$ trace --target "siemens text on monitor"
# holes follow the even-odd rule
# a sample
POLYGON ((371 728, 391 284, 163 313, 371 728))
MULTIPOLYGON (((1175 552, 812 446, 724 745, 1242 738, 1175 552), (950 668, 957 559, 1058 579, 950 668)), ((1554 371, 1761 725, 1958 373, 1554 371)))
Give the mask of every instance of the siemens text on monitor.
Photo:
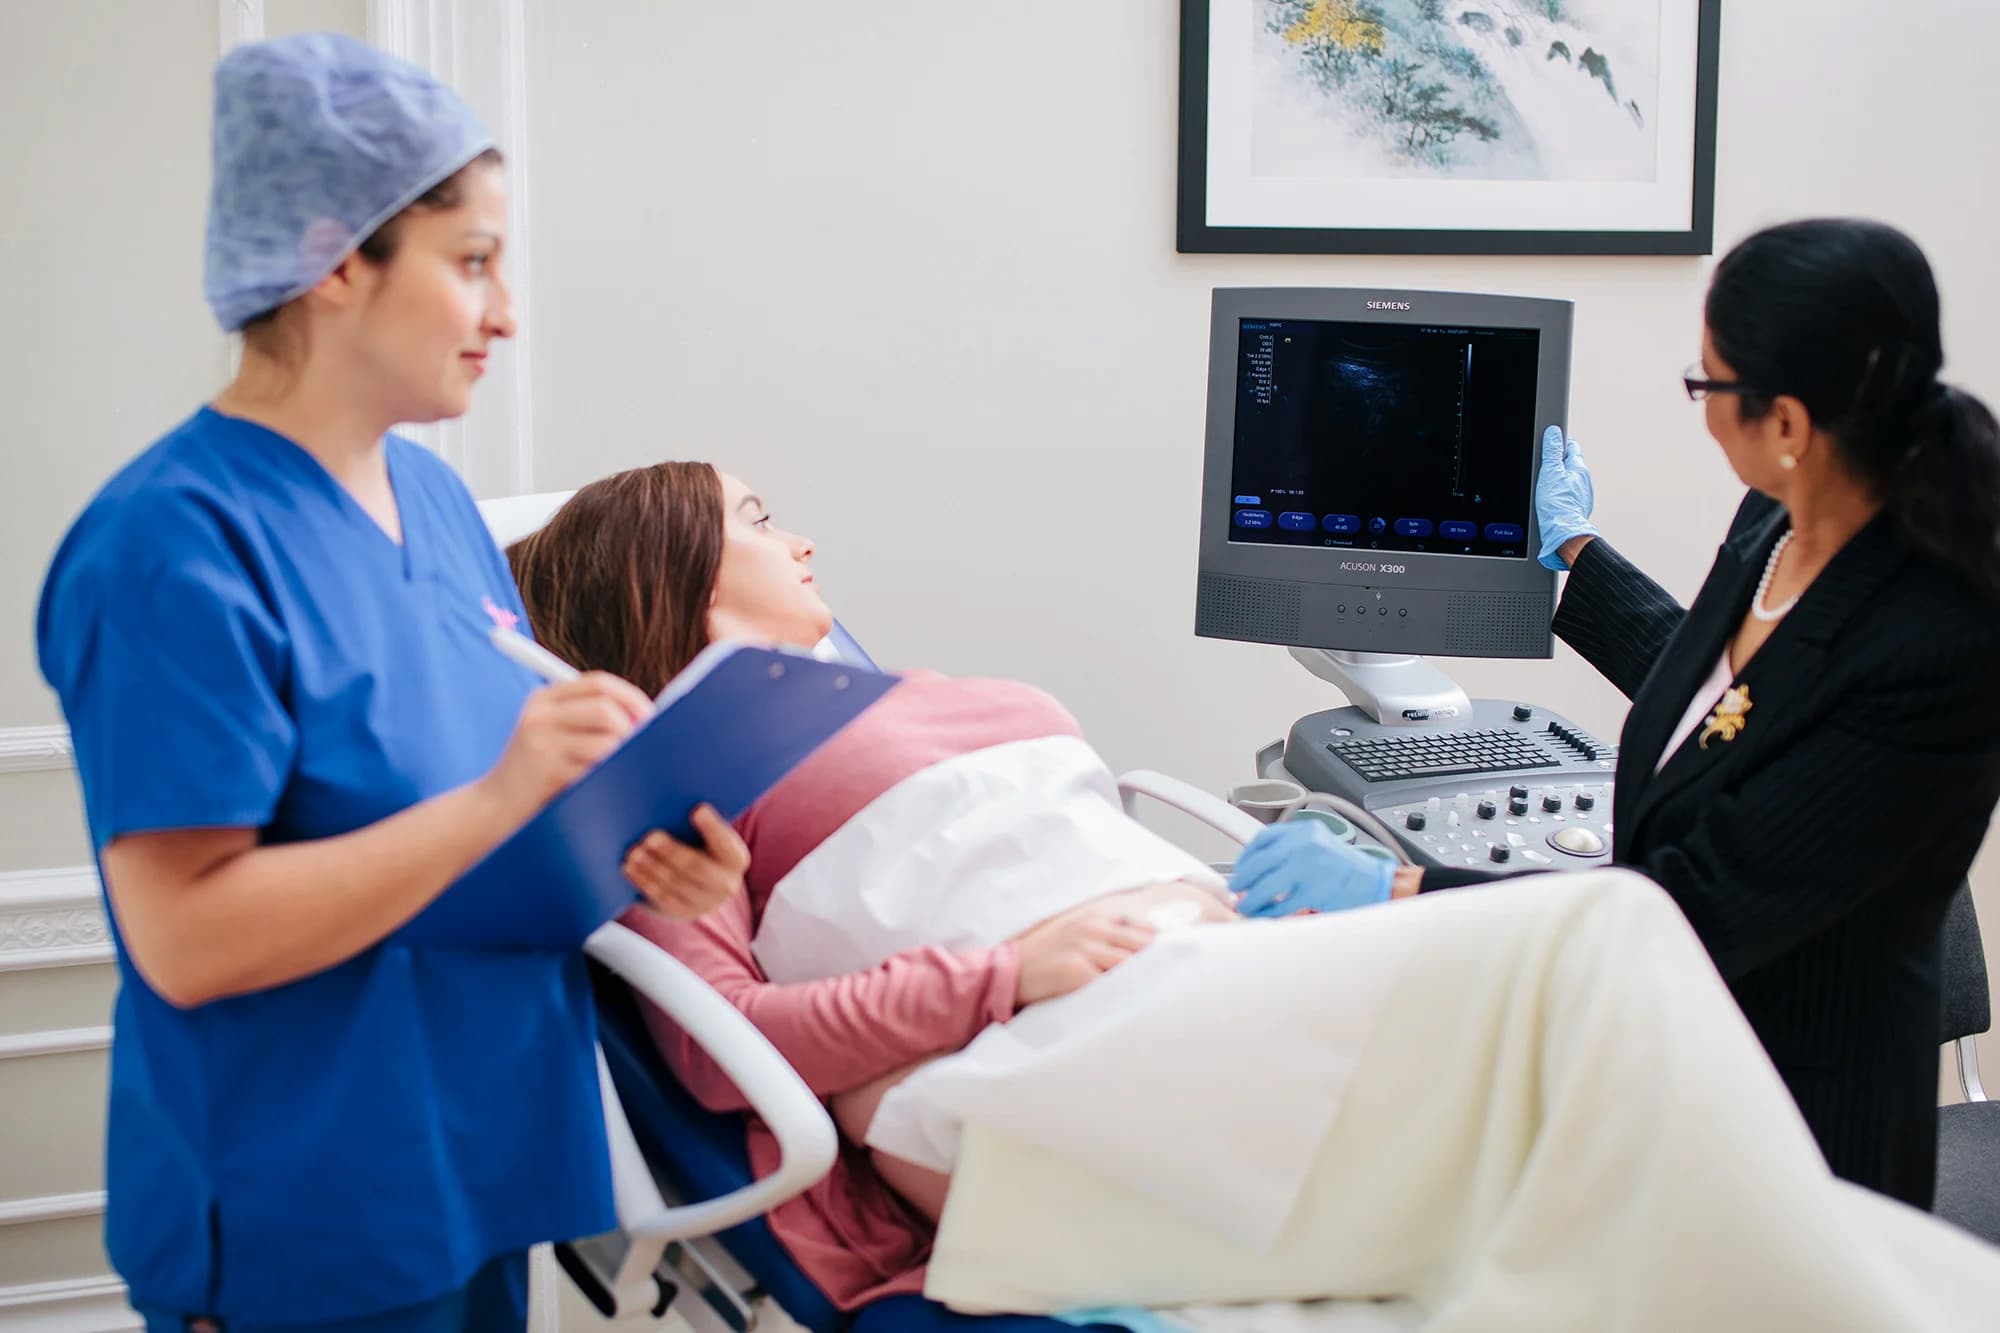
POLYGON ((1565 424, 1572 306, 1556 299, 1369 289, 1219 289, 1214 293, 1196 623, 1199 635, 1315 648, 1488 657, 1551 656, 1554 575, 1539 565, 1532 499, 1542 428, 1565 424))

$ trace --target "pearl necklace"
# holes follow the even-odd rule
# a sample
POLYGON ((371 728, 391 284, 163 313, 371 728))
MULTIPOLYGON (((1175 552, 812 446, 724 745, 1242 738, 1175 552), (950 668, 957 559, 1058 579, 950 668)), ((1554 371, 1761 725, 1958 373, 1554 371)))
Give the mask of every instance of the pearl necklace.
POLYGON ((1799 599, 1799 594, 1795 595, 1777 607, 1766 609, 1765 599, 1779 561, 1794 534, 1794 530, 1788 529, 1775 544, 1756 589, 1750 608, 1750 614, 1757 620, 1768 623, 1778 621, 1795 606, 1799 599))

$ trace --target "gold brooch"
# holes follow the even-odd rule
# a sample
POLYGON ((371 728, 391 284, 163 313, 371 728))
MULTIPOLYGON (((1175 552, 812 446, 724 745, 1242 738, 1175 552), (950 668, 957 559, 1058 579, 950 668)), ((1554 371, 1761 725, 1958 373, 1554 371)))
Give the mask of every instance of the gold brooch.
POLYGON ((1748 686, 1737 686, 1727 690, 1709 717, 1699 737, 1699 748, 1706 751, 1710 737, 1719 735, 1724 742, 1733 741, 1746 725, 1745 716, 1752 706, 1748 686))

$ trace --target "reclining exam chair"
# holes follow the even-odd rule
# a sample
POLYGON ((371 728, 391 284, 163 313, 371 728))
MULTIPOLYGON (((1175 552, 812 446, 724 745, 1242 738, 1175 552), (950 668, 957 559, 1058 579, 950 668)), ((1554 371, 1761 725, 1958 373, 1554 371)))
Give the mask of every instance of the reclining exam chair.
MULTIPOLYGON (((845 1315, 791 1262, 762 1215, 808 1188, 832 1169, 838 1136, 822 1104, 754 1026, 691 971, 638 934, 611 922, 587 940, 600 1023, 600 1061, 619 1231, 557 1245, 557 1259, 588 1300, 607 1318, 660 1317, 673 1308, 699 1333, 744 1333, 773 1307, 811 1333, 1071 1333, 1073 1325, 1036 1316, 961 1316, 919 1296, 891 1297, 845 1315), (780 1142, 781 1167, 763 1180, 752 1177, 742 1116, 707 1112, 673 1077, 651 1043, 635 993, 661 1008, 720 1063, 780 1142)), ((1128 812, 1142 795, 1168 803, 1242 844, 1261 827, 1254 820, 1197 788, 1160 774, 1137 772, 1119 779, 1128 812)), ((570 493, 482 501, 480 508, 502 547, 539 528, 570 493)), ((873 668, 874 664, 838 623, 819 653, 873 668)))
MULTIPOLYGON (((790 1140, 750 1084, 730 1070, 739 1087, 771 1125, 784 1150, 779 1175, 753 1185, 742 1116, 705 1111, 675 1080, 656 1051, 631 990, 601 970, 596 977, 600 1039, 617 1097, 642 1154, 669 1193, 682 1198, 713 1198, 718 1212, 728 1200, 768 1186, 773 1205, 809 1186, 831 1164, 831 1145, 824 1160, 812 1155, 820 1145, 796 1122, 790 1140), (791 1176, 796 1151, 800 1162, 799 1177, 791 1176)), ((718 1235, 695 1239, 688 1228, 675 1226, 647 1233, 666 1240, 662 1283, 682 1287, 679 1308, 700 1333, 755 1328, 758 1302, 766 1298, 811 1333, 1076 1333, 1071 1325, 1035 1316, 967 1317, 917 1296, 887 1298, 844 1317, 791 1261, 764 1220, 731 1208, 732 1222, 718 1235)), ((1132 773, 1119 779, 1128 810, 1142 794, 1166 801, 1243 842, 1259 825, 1205 793, 1159 774, 1132 773)), ((603 1311, 605 1282, 578 1271, 575 1257, 559 1254, 572 1277, 603 1311)), ((663 962, 674 963, 649 943, 615 925, 598 932, 618 931, 663 962)), ((637 982, 645 974, 621 957, 610 970, 637 982)), ((609 961, 595 935, 587 947, 596 961, 609 961)), ((722 1050, 691 1029, 690 1033, 721 1060, 722 1050)), ((706 998, 741 1018, 712 990, 706 998)), ((640 1234, 625 1219, 621 1202, 621 1223, 628 1235, 640 1234)), ((810 1107, 825 1125, 825 1114, 815 1100, 810 1107)), ((662 1005, 680 1023, 682 1011, 662 1005)), ((642 1261, 657 1252, 650 1247, 640 1251, 642 1261)))

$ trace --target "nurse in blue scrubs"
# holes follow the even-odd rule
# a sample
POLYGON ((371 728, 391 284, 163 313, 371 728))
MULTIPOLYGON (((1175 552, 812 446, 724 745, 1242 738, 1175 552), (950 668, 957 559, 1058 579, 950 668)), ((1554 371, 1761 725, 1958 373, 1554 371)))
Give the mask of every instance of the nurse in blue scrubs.
MULTIPOLYGON (((504 272, 505 180, 490 140, 456 96, 421 72, 355 41, 316 34, 239 48, 218 66, 205 292, 223 329, 244 332, 240 375, 116 476, 81 515, 56 555, 39 608, 39 653, 73 731, 87 814, 120 947, 107 1164, 107 1247, 149 1329, 495 1330, 525 1326, 525 1249, 614 1226, 585 968, 575 954, 407 944, 401 934, 464 871, 629 732, 650 701, 604 674, 545 689, 489 646, 488 631, 523 615, 513 583, 464 486, 445 465, 388 428, 463 414, 490 351, 515 328, 504 272)), ((724 822, 703 811, 704 848, 651 837, 626 862, 636 887, 669 914, 695 916, 737 889, 747 854, 724 822)))

